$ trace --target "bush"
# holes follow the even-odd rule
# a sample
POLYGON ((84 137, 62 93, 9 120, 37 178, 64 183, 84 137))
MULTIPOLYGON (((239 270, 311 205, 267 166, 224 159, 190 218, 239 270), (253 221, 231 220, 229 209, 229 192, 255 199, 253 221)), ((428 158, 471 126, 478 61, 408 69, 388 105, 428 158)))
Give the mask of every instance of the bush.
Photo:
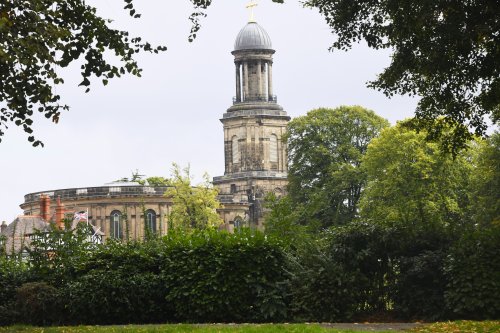
POLYGON ((20 320, 24 323, 35 325, 48 325, 58 323, 61 317, 61 305, 58 290, 54 287, 44 282, 32 282, 24 284, 16 290, 16 309, 18 312, 20 320))
POLYGON ((434 320, 445 318, 446 314, 444 300, 446 281, 443 268, 446 256, 453 241, 449 230, 435 225, 428 225, 420 228, 405 226, 398 226, 401 231, 398 240, 399 245, 391 255, 393 262, 393 280, 389 282, 390 286, 389 298, 393 301, 393 308, 398 315, 406 319, 419 319, 434 320))
POLYGON ((164 322, 172 318, 167 317, 168 310, 165 299, 165 292, 159 275, 158 260, 159 256, 158 251, 154 251, 154 242, 142 243, 123 243, 111 242, 94 251, 76 273, 77 277, 65 285, 63 290, 67 304, 67 321, 71 323, 86 324, 116 324, 164 322))
POLYGON ((448 281, 445 294, 446 305, 455 317, 463 319, 499 319, 500 313, 500 227, 494 225, 490 228, 465 234, 452 248, 446 260, 445 271, 448 281))
POLYGON ((165 299, 173 306, 176 320, 194 322, 258 322, 283 320, 286 315, 285 296, 286 292, 285 257, 279 245, 259 232, 245 230, 235 234, 213 231, 196 232, 192 235, 170 234, 164 243, 163 258, 161 262, 161 278, 167 290, 165 299))
POLYGON ((325 252, 323 246, 319 245, 311 248, 306 252, 302 252, 300 256, 289 256, 289 267, 291 274, 291 300, 290 307, 291 315, 294 321, 326 321, 330 322, 350 320, 358 311, 359 305, 363 299, 359 282, 363 279, 357 271, 348 271, 325 252))
POLYGON ((0 326, 14 323, 18 314, 15 309, 16 289, 29 280, 29 273, 26 266, 20 261, 16 259, 8 259, 4 257, 0 257, 0 326))
POLYGON ((436 320, 445 317, 444 294, 446 281, 443 270, 443 263, 447 252, 440 250, 433 251, 425 250, 418 254, 413 256, 398 258, 395 267, 396 272, 394 274, 395 278, 391 286, 391 298, 393 302, 393 306, 398 315, 407 319, 421 319, 436 320))

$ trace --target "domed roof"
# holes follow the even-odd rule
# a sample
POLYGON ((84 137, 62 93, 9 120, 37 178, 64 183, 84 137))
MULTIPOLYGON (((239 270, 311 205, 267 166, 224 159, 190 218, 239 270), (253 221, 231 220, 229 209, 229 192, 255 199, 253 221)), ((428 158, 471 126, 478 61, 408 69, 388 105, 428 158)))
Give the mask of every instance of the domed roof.
POLYGON ((234 50, 244 50, 253 49, 251 50, 259 49, 263 49, 272 50, 272 45, 270 37, 267 33, 260 25, 255 22, 250 22, 242 28, 237 37, 235 43, 234 50))

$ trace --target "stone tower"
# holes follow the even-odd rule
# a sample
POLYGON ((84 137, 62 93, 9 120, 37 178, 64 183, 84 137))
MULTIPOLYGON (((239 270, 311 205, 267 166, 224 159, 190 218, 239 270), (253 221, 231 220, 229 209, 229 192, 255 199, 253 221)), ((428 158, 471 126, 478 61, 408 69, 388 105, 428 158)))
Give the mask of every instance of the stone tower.
POLYGON ((263 200, 266 193, 271 192, 281 195, 285 190, 287 182, 287 163, 286 148, 282 138, 290 118, 277 102, 277 98, 273 94, 272 71, 274 51, 268 33, 257 22, 249 22, 239 33, 236 39, 233 53, 235 63, 236 95, 233 99, 233 104, 223 115, 221 120, 224 132, 225 176, 215 177, 212 183, 220 189, 219 197, 224 207, 220 212, 226 224, 237 226, 244 225, 261 228, 263 220, 263 200))

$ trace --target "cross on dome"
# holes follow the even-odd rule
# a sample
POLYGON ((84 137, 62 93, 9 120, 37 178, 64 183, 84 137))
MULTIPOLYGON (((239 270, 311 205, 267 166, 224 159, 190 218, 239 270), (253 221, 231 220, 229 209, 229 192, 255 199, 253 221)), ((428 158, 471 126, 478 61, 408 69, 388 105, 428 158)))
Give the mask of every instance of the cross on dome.
POLYGON ((255 0, 251 0, 246 7, 250 11, 249 16, 249 22, 256 22, 254 16, 254 7, 258 6, 258 4, 253 1, 255 0))

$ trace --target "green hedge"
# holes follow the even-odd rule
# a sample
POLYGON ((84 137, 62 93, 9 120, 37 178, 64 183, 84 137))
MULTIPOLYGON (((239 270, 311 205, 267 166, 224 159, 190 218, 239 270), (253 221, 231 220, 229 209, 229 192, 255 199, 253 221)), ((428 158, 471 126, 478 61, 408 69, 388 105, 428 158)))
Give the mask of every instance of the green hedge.
POLYGON ((444 229, 426 229, 416 230, 400 226, 383 226, 360 222, 331 230, 317 238, 310 238, 295 250, 284 251, 280 242, 259 232, 247 230, 234 234, 214 231, 196 232, 192 234, 172 233, 165 237, 144 242, 110 242, 84 253, 76 250, 77 256, 67 255, 52 259, 53 255, 28 265, 13 259, 0 259, 0 326, 15 322, 44 325, 53 324, 112 324, 178 322, 252 322, 301 321, 345 321, 364 318, 386 311, 406 319, 498 318, 500 309, 500 228, 473 231, 456 240, 444 229))
POLYGON ((490 228, 465 234, 451 249, 446 261, 445 270, 448 282, 445 295, 446 305, 456 318, 469 319, 500 319, 500 226, 494 226, 490 228))
POLYGON ((262 233, 247 230, 234 234, 213 231, 196 233, 188 237, 178 237, 178 235, 171 235, 165 240, 161 263, 161 280, 166 284, 166 300, 173 305, 176 320, 192 322, 258 322, 279 321, 285 319, 287 306, 285 300, 287 277, 285 273, 285 258, 283 252, 278 244, 266 238, 262 233))
POLYGON ((45 325, 60 323, 67 324, 111 324, 177 322, 264 322, 285 320, 287 313, 286 297, 288 281, 285 256, 279 243, 268 238, 260 232, 247 230, 235 234, 213 231, 196 232, 191 234, 173 233, 162 239, 154 239, 147 242, 133 242, 127 243, 111 242, 88 251, 84 256, 79 250, 77 257, 34 256, 41 259, 31 265, 35 283, 21 285, 27 280, 15 277, 15 270, 0 270, 0 301, 0 307, 15 309, 15 313, 2 320, 1 324, 9 324, 16 320, 22 323, 45 325))
POLYGON ((25 283, 30 280, 29 270, 25 264, 17 259, 7 259, 4 257, 0 256, 0 325, 6 325, 14 323, 18 318, 18 313, 15 306, 16 294, 16 290, 25 283))

